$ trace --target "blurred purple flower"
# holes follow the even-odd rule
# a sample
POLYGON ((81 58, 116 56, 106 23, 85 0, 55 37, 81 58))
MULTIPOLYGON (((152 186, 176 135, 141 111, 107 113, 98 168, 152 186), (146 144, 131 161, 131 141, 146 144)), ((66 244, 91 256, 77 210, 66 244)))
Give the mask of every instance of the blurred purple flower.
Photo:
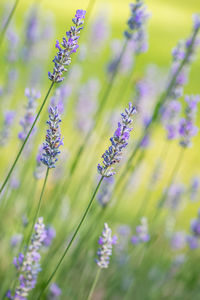
POLYGON ((198 237, 193 236, 189 236, 187 237, 187 241, 189 245, 189 247, 193 250, 199 248, 199 242, 197 238, 198 237))
POLYGON ((58 299, 62 292, 62 291, 56 283, 52 283, 49 290, 50 290, 50 295, 49 293, 48 299, 53 300, 54 300, 58 299))
POLYGON ((149 241, 150 240, 150 236, 148 232, 148 224, 146 216, 145 218, 144 216, 141 220, 141 224, 136 227, 136 234, 132 236, 131 240, 132 244, 136 245, 137 244, 141 243, 145 243, 149 241))
POLYGON ((89 129, 92 125, 94 121, 93 118, 95 114, 97 108, 99 89, 100 91, 100 85, 99 81, 95 78, 91 78, 83 85, 80 88, 78 96, 78 100, 76 106, 76 112, 75 110, 76 116, 75 121, 75 125, 81 132, 82 133, 87 133, 89 129))
POLYGON ((200 178, 198 177, 193 177, 191 180, 189 191, 191 200, 193 201, 196 200, 197 196, 198 196, 198 192, 200 187, 200 178))
POLYGON ((47 226, 46 231, 46 237, 43 242, 46 247, 49 247, 51 245, 52 241, 56 236, 56 232, 54 228, 51 226, 47 226))
POLYGON ((25 91, 25 96, 27 97, 28 101, 28 102, 25 108, 26 108, 26 111, 24 116, 22 120, 21 118, 20 124, 22 128, 22 130, 19 134, 18 137, 23 141, 24 141, 32 125, 35 118, 35 114, 37 103, 36 105, 36 100, 40 98, 40 92, 33 89, 26 88, 25 91))
POLYGON ((172 249, 177 250, 183 249, 186 243, 186 237, 185 232, 181 231, 177 232, 175 232, 172 237, 171 241, 171 245, 172 249))
POLYGON ((196 119, 197 105, 200 100, 200 96, 198 95, 195 96, 191 95, 192 96, 187 96, 185 97, 186 105, 185 114, 185 118, 183 118, 180 120, 179 127, 180 141, 180 145, 183 147, 189 147, 192 145, 191 140, 198 132, 198 128, 194 125, 196 119))
POLYGON ((111 198, 112 192, 114 185, 115 182, 114 177, 106 177, 102 183, 98 193, 97 195, 97 199, 99 203, 102 207, 106 207, 108 204, 111 198))
POLYGON ((14 120, 15 116, 15 112, 13 111, 6 111, 4 114, 4 119, 2 128, 0 132, 0 146, 5 146, 8 142, 10 136, 11 130, 14 120))

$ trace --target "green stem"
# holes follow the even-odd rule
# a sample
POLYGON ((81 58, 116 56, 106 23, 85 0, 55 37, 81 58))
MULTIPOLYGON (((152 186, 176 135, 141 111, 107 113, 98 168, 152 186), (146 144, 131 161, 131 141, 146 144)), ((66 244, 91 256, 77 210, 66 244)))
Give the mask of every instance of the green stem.
POLYGON ((87 300, 91 300, 91 298, 95 289, 97 283, 101 272, 101 268, 98 268, 96 275, 91 288, 89 294, 87 298, 87 300))
POLYGON ((27 245, 27 249, 28 247, 28 246, 30 242, 31 237, 33 232, 34 226, 38 217, 39 212, 41 207, 42 200, 44 193, 48 177, 49 171, 49 167, 47 167, 46 173, 43 185, 40 196, 39 200, 35 214, 32 225, 30 233, 28 238, 27 245))
POLYGON ((138 219, 142 214, 144 215, 147 209, 147 206, 150 201, 152 193, 152 187, 154 184, 154 175, 157 171, 158 173, 158 168, 160 168, 160 163, 161 165, 163 161, 166 161, 167 154, 169 153, 169 149, 168 145, 169 141, 167 139, 166 141, 163 145, 158 163, 157 162, 154 168, 150 179, 144 196, 138 211, 136 215, 136 219, 138 219))
POLYGON ((97 193, 103 180, 104 176, 102 176, 99 181, 95 189, 95 190, 92 195, 87 207, 79 223, 71 239, 63 253, 56 267, 45 284, 44 285, 40 294, 37 300, 39 300, 48 286, 51 281, 55 275, 65 257, 70 248, 84 221, 91 207, 97 193))
MULTIPOLYGON (((116 206, 115 204, 115 210, 117 206, 118 204, 119 206, 120 200, 121 199, 123 199, 123 194, 126 189, 126 187, 125 189, 127 183, 126 179, 125 181, 126 177, 123 177, 119 176, 117 181, 115 185, 116 187, 116 192, 115 190, 117 197, 118 201, 116 206), (117 189, 121 188, 120 189, 120 190, 117 189), (121 186, 120 184, 121 182, 121 186), (119 191, 119 193, 117 192, 119 191), (118 196, 117 194, 118 193, 118 196)), ((144 157, 145 153, 144 149, 143 151, 141 151, 139 156, 136 161, 133 165, 131 169, 131 173, 133 174, 136 169, 140 164, 144 157)))
POLYGON ((172 183, 176 177, 177 174, 181 165, 181 163, 183 159, 184 155, 183 155, 185 152, 185 148, 181 147, 180 150, 179 154, 176 161, 171 174, 168 182, 167 187, 165 190, 165 191, 162 196, 158 204, 158 208, 161 208, 164 204, 165 201, 170 187, 172 183))
POLYGON ((3 41, 6 31, 10 23, 16 9, 19 2, 19 0, 16 0, 14 5, 8 17, 8 19, 7 19, 5 24, 0 35, 0 48, 3 41))
POLYGON ((36 123, 40 115, 47 100, 51 90, 54 84, 54 82, 52 82, 48 91, 38 112, 38 113, 32 125, 30 130, 25 139, 15 159, 15 160, 10 169, 7 176, 4 181, 2 185, 0 190, 0 194, 1 194, 11 175, 18 161, 25 146, 29 138, 36 123))

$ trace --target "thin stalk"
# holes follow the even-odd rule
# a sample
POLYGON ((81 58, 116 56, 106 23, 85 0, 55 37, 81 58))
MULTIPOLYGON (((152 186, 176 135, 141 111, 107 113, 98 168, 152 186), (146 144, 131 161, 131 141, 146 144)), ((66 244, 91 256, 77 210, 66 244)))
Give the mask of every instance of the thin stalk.
POLYGON ((101 272, 101 268, 98 268, 96 275, 91 288, 88 296, 86 300, 91 300, 91 298, 95 289, 96 286, 101 272))
POLYGON ((0 34, 0 48, 3 41, 5 34, 10 23, 16 9, 18 5, 19 1, 20 0, 16 0, 14 5, 8 17, 8 19, 7 19, 5 24, 0 34))
POLYGON ((180 150, 179 154, 176 161, 171 174, 168 182, 167 187, 160 200, 158 204, 158 208, 161 208, 163 206, 170 187, 172 183, 176 177, 177 174, 181 165, 181 163, 184 157, 185 149, 186 148, 181 147, 180 150))
POLYGON ((195 30, 191 39, 191 43, 187 50, 186 54, 184 58, 177 69, 177 70, 172 77, 170 81, 167 89, 165 93, 162 94, 159 100, 156 105, 153 113, 152 120, 146 127, 141 137, 138 141, 133 151, 128 160, 125 169, 124 167, 124 172, 121 173, 121 178, 123 178, 125 174, 126 174, 130 167, 132 160, 138 151, 140 147, 140 145, 142 141, 145 136, 146 135, 157 120, 159 116, 159 112, 161 107, 166 101, 170 95, 176 81, 177 77, 180 73, 185 64, 188 62, 188 59, 191 53, 191 50, 195 42, 198 32, 199 28, 195 30))
MULTIPOLYGON (((185 148, 181 147, 180 150, 179 154, 177 158, 176 162, 174 166, 168 182, 167 187, 161 197, 159 201, 158 200, 157 208, 153 216, 154 223, 156 224, 156 221, 159 216, 161 212, 166 200, 168 192, 172 183, 175 179, 180 168, 182 160, 183 160, 185 151, 185 148)), ((153 226, 156 227, 156 226, 157 225, 153 226)), ((155 231, 155 228, 154 229, 155 231)), ((153 230, 152 231, 153 233, 153 230)))
POLYGON ((52 82, 48 91, 38 112, 38 113, 32 125, 30 130, 25 139, 15 159, 15 160, 10 169, 7 176, 4 181, 2 185, 0 190, 0 194, 1 194, 11 175, 19 159, 26 144, 30 136, 37 121, 40 115, 47 100, 52 88, 54 84, 54 82, 52 82))
POLYGON ((144 196, 138 211, 136 215, 136 219, 142 214, 144 215, 145 211, 146 213, 147 205, 150 201, 150 200, 152 193, 152 185, 154 185, 154 180, 153 180, 155 172, 157 172, 159 165, 160 164, 164 161, 162 160, 166 160, 167 155, 169 152, 169 147, 167 147, 168 140, 166 140, 166 141, 163 145, 163 147, 161 151, 161 155, 160 156, 159 161, 155 166, 152 173, 151 178, 148 185, 144 196))
POLYGON ((30 233, 28 238, 27 245, 27 249, 33 232, 34 226, 38 217, 39 212, 41 207, 42 200, 44 193, 48 177, 49 171, 49 167, 47 167, 46 173, 43 185, 40 196, 38 204, 36 210, 32 225, 30 233))
MULTIPOLYGON (((117 196, 118 200, 118 206, 121 198, 122 199, 123 199, 123 195, 125 190, 126 190, 127 181, 121 181, 121 176, 119 176, 117 181, 115 187, 116 185, 116 194, 118 191, 119 186, 120 188, 120 182, 122 182, 121 188, 117 196)), ((138 157, 134 165, 133 165, 131 169, 131 173, 133 174, 136 168, 139 166, 143 159, 145 154, 145 150, 143 150, 138 157)), ((116 206, 115 204, 115 208, 116 210, 116 206)))
POLYGON ((73 242, 81 227, 91 207, 97 193, 104 178, 102 175, 93 193, 86 209, 75 231, 71 239, 63 253, 54 270, 47 281, 44 285, 40 294, 37 300, 39 300, 48 286, 51 281, 57 272, 66 255, 70 248, 73 242))

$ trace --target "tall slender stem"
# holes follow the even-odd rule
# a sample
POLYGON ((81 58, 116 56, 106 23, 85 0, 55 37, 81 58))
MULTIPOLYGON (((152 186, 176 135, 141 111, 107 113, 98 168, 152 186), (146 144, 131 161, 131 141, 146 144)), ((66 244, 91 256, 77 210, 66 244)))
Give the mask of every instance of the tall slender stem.
POLYGON ((33 232, 34 226, 38 217, 39 212, 41 207, 42 200, 44 193, 44 192, 46 185, 48 177, 49 171, 49 167, 47 167, 46 173, 43 185, 40 196, 38 204, 36 210, 35 215, 33 220, 31 229, 28 240, 27 245, 27 249, 31 238, 31 236, 33 232))
POLYGON ((181 165, 181 163, 183 159, 184 155, 183 155, 185 151, 185 148, 181 147, 180 150, 179 154, 175 163, 171 174, 168 182, 167 187, 160 200, 159 199, 158 208, 161 208, 163 206, 166 199, 167 194, 172 183, 176 177, 177 174, 181 165))
POLYGON ((1 194, 11 175, 19 159, 26 144, 30 136, 37 121, 40 115, 47 100, 51 90, 54 84, 54 82, 52 82, 48 91, 38 112, 36 117, 22 145, 8 173, 8 174, 5 179, 0 189, 0 194, 1 194))
POLYGON ((166 141, 163 145, 159 159, 159 160, 156 164, 153 170, 151 177, 149 181, 149 183, 146 189, 146 191, 140 206, 136 215, 136 219, 142 214, 144 215, 145 211, 146 213, 147 206, 150 201, 152 193, 152 185, 154 185, 154 176, 157 171, 158 173, 158 167, 160 170, 160 164, 164 161, 162 160, 166 160, 167 155, 169 152, 169 147, 167 147, 167 143, 169 143, 169 141, 167 139, 166 141))
POLYGON ((10 23, 16 9, 19 2, 19 0, 16 0, 14 5, 8 17, 2 30, 0 34, 0 48, 1 46, 1 45, 3 41, 6 31, 10 23))
POLYGON ((103 180, 104 176, 101 176, 101 177, 93 193, 86 209, 75 231, 71 239, 63 253, 54 270, 47 281, 44 285, 40 294, 37 300, 39 300, 48 286, 51 281, 55 275, 64 259, 72 244, 82 225, 91 207, 97 193, 103 180))
POLYGON ((87 298, 87 300, 91 300, 91 298, 95 289, 97 283, 101 272, 101 268, 98 268, 97 272, 95 277, 91 288, 89 294, 87 298))

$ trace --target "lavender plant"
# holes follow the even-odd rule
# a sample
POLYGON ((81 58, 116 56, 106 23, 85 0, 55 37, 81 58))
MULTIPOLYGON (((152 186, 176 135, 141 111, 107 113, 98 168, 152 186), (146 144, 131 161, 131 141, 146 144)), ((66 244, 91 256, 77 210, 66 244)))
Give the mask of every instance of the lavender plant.
MULTIPOLYGON (((28 102, 25 108, 26 108, 26 112, 23 118, 21 119, 20 124, 22 128, 22 130, 19 134, 18 136, 20 140, 24 141, 25 140, 28 133, 29 132, 35 118, 35 114, 37 103, 36 99, 37 100, 41 97, 40 92, 33 89, 26 88, 25 91, 25 96, 27 97, 28 101, 28 102)), ((35 127, 34 130, 33 129, 32 134, 34 133, 35 127)))
POLYGON ((81 29, 83 29, 82 25, 84 24, 84 20, 86 12, 87 11, 81 10, 77 10, 75 16, 72 20, 74 24, 75 25, 71 27, 71 30, 66 33, 67 37, 67 39, 64 37, 62 42, 61 45, 57 39, 56 46, 57 50, 58 48, 58 52, 53 61, 55 65, 54 69, 52 73, 48 72, 49 79, 53 82, 61 82, 64 80, 63 73, 67 71, 66 67, 70 65, 71 63, 71 54, 76 52, 76 51, 79 46, 78 47, 78 42, 79 36, 81 29))
POLYGON ((100 246, 100 247, 97 252, 98 257, 96 260, 97 265, 102 269, 103 268, 108 268, 110 257, 112 254, 112 250, 113 240, 112 235, 112 231, 108 226, 106 222, 104 225, 104 229, 102 233, 102 237, 101 235, 98 242, 100 246))
POLYGON ((198 95, 196 96, 187 96, 185 97, 186 105, 185 114, 185 118, 182 118, 180 121, 179 129, 180 139, 180 145, 183 147, 189 147, 193 144, 191 144, 191 139, 198 133, 198 129, 196 125, 195 127, 195 122, 197 110, 197 105, 200 100, 200 96, 198 95))
POLYGON ((191 249, 194 249, 199 248, 199 244, 200 230, 200 212, 198 212, 198 216, 197 218, 192 220, 191 223, 191 235, 188 235, 187 240, 188 244, 191 249))
POLYGON ((102 233, 102 237, 101 235, 98 242, 100 246, 100 247, 97 252, 98 257, 96 260, 96 262, 99 268, 97 272, 92 286, 88 295, 87 300, 90 300, 92 296, 94 291, 100 275, 100 271, 105 268, 108 268, 110 257, 112 254, 112 247, 115 242, 116 244, 116 239, 112 237, 112 231, 108 226, 106 222, 104 225, 104 229, 102 233))
MULTIPOLYGON (((184 49, 182 55, 178 55, 173 50, 173 61, 168 82, 166 91, 162 95, 158 101, 154 109, 152 116, 151 122, 149 122, 137 144, 133 150, 127 162, 127 166, 124 170, 125 173, 129 169, 132 161, 136 154, 140 148, 141 142, 147 133, 152 127, 159 118, 160 116, 159 112, 161 107, 165 104, 167 100, 174 97, 178 88, 183 85, 185 81, 179 80, 182 74, 190 67, 196 53, 198 45, 198 33, 200 28, 199 23, 200 16, 197 14, 194 16, 192 32, 188 39, 184 42, 184 49)), ((125 176, 122 172, 121 177, 125 176)), ((179 50, 179 45, 178 48, 179 50)))
MULTIPOLYGON (((74 162, 73 160, 70 170, 71 177, 73 175, 75 171, 79 161, 83 153, 83 151, 86 145, 86 143, 89 139, 90 135, 97 125, 102 113, 103 109, 103 108, 106 104, 109 98, 115 79, 118 73, 119 65, 125 53, 127 46, 128 48, 128 42, 129 40, 126 35, 126 39, 123 46, 119 56, 115 64, 115 69, 108 83, 101 99, 100 100, 99 106, 97 110, 96 110, 94 126, 91 126, 83 142, 80 146, 75 157, 74 162)), ((137 15, 133 15, 131 18, 132 25, 129 25, 131 34, 138 31, 142 26, 142 21, 146 22, 147 15, 144 13, 145 17, 139 20, 137 15)), ((143 6, 143 2, 141 2, 140 7, 141 7, 140 11, 144 10, 143 6)))
POLYGON ((128 144, 128 142, 132 128, 132 127, 129 126, 132 124, 132 117, 136 112, 136 110, 130 101, 129 106, 129 108, 126 108, 124 113, 121 114, 122 120, 118 123, 118 127, 114 134, 110 139, 111 143, 111 145, 106 152, 102 155, 103 161, 102 165, 98 164, 97 168, 99 173, 104 177, 109 177, 115 175, 115 173, 113 170, 113 165, 120 162, 121 158, 122 151, 128 144))
POLYGON ((50 125, 46 135, 45 142, 43 145, 43 150, 44 150, 41 158, 41 162, 49 168, 55 168, 55 164, 58 160, 57 157, 60 153, 59 149, 62 144, 63 146, 63 140, 61 137, 60 128, 59 123, 60 125, 61 120, 59 117, 58 111, 58 107, 50 107, 49 119, 46 124, 50 125))
POLYGON ((13 111, 6 111, 4 115, 4 120, 2 128, 0 132, 0 146, 5 146, 8 142, 10 135, 10 134, 14 120, 15 116, 15 112, 13 111))
POLYGON ((131 241, 135 246, 135 244, 148 242, 150 238, 150 236, 148 232, 148 225, 147 218, 143 217, 141 220, 141 225, 138 225, 136 228, 136 235, 134 235, 131 237, 131 241))
POLYGON ((136 111, 135 107, 133 107, 132 103, 129 103, 129 108, 126 108, 124 113, 121 114, 122 119, 122 123, 118 122, 118 127, 114 135, 111 139, 112 144, 107 151, 103 155, 104 160, 103 162, 103 166, 99 165, 97 166, 98 172, 102 175, 93 193, 84 213, 80 220, 78 225, 67 246, 57 264, 56 267, 45 284, 40 294, 38 299, 40 299, 45 290, 51 281, 54 277, 63 261, 75 238, 81 227, 91 207, 97 193, 100 187, 104 177, 109 177, 115 174, 112 170, 112 165, 120 161, 121 157, 122 149, 128 145, 128 141, 130 136, 130 131, 133 129, 129 126, 132 124, 132 118, 136 111))
POLYGON ((34 227, 34 232, 31 238, 31 242, 25 255, 24 256, 21 252, 17 258, 15 257, 13 262, 15 266, 19 273, 19 277, 18 279, 19 283, 16 288, 13 297, 9 291, 7 294, 7 298, 9 295, 9 299, 27 299, 30 292, 35 287, 37 280, 38 273, 41 271, 40 265, 39 263, 41 258, 40 251, 42 247, 44 241, 46 237, 45 225, 43 223, 43 217, 37 219, 38 220, 34 227))
POLYGON ((55 65, 53 73, 49 73, 49 78, 52 82, 44 99, 37 114, 27 135, 16 157, 14 162, 11 167, 0 189, 0 194, 1 194, 13 171, 17 162, 18 161, 27 142, 44 107, 55 82, 59 82, 63 80, 62 74, 68 70, 65 68, 66 64, 69 65, 71 61, 71 54, 77 50, 78 46, 78 42, 77 42, 81 28, 83 28, 79 26, 82 25, 85 17, 85 11, 81 10, 77 10, 75 17, 72 22, 76 25, 72 26, 70 31, 67 33, 68 41, 64 37, 61 46, 57 40, 56 46, 59 50, 54 60, 55 65))

